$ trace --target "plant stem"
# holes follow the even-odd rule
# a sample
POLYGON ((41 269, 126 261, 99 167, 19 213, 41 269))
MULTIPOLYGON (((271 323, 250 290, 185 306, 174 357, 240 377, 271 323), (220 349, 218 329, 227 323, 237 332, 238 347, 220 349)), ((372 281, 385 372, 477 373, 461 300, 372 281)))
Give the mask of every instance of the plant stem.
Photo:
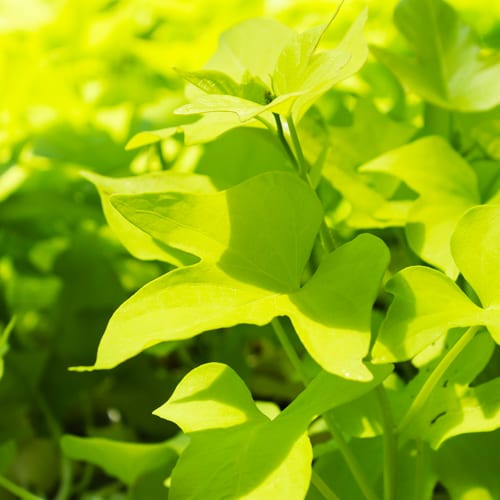
POLYGON ((382 418, 384 445, 384 500, 396 500, 397 455, 397 436, 395 430, 392 412, 384 386, 380 385, 376 388, 375 392, 381 412, 382 418))
POLYGON ((163 170, 168 170, 169 168, 168 162, 167 162, 163 153, 162 144, 161 140, 155 144, 156 153, 161 166, 162 171, 163 170))
MULTIPOLYGON (((326 412, 323 417, 333 438, 337 445, 339 450, 348 466, 360 489, 367 500, 378 500, 358 461, 343 436, 335 421, 334 417, 331 413, 326 412)), ((271 324, 290 361, 303 382, 304 386, 308 386, 309 378, 303 368, 302 362, 290 341, 287 334, 278 318, 273 318, 271 324)))
POLYGON ((280 115, 276 113, 273 113, 277 127, 278 137, 287 155, 298 172, 300 172, 299 164, 297 158, 293 152, 285 136, 283 126, 280 115))
POLYGON ((314 469, 312 471, 311 482, 322 496, 327 500, 340 500, 340 498, 332 491, 328 485, 314 469))
MULTIPOLYGON (((61 474, 60 481, 58 490, 55 496, 55 500, 67 500, 70 496, 73 476, 72 463, 64 454, 60 448, 61 458, 60 470, 61 474)), ((43 396, 35 388, 34 392, 34 396, 39 408, 44 416, 47 426, 54 439, 60 447, 60 439, 63 433, 59 423, 52 414, 52 412, 43 396)))
POLYGON ((291 115, 285 119, 286 121, 290 135, 290 136, 297 160, 298 170, 299 174, 309 185, 311 184, 309 179, 308 172, 309 169, 305 159, 298 135, 293 118, 291 115))
POLYGON ((21 500, 44 500, 40 497, 36 496, 20 487, 6 478, 0 474, 0 486, 1 486, 21 500))
POLYGON ((399 425, 397 432, 401 434, 420 411, 427 401, 436 386, 439 382, 441 378, 452 363, 472 339, 480 327, 478 326, 471 326, 446 354, 441 360, 427 379, 412 403, 409 409, 399 425))
POLYGON ((306 373, 303 367, 302 363, 287 334, 283 327, 280 318, 274 318, 271 323, 272 327, 276 334, 291 363, 299 376, 304 386, 307 386, 309 382, 309 378, 306 373))
MULTIPOLYGON (((273 113, 276 123, 278 131, 278 136, 287 154, 290 158, 298 173, 301 178, 308 183, 311 188, 315 192, 314 188, 308 174, 308 167, 303 152, 295 125, 293 117, 289 116, 286 121, 295 153, 292 150, 285 135, 280 115, 273 113)), ((333 251, 336 247, 336 243, 324 218, 321 220, 320 233, 321 244, 327 253, 333 251)))
POLYGON ((416 445, 417 445, 416 467, 415 482, 415 500, 424 500, 424 476, 424 443, 422 439, 417 439, 416 445))
POLYGON ((336 423, 334 417, 331 412, 326 412, 323 416, 329 430, 337 445, 339 450, 342 455, 358 486, 367 500, 378 500, 377 496, 374 492, 359 463, 359 462, 346 441, 336 423))

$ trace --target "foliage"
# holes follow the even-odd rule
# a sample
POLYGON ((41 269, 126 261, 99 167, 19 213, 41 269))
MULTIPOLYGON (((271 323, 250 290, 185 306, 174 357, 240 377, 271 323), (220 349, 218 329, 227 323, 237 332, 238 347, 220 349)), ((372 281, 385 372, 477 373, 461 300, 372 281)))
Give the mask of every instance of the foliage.
POLYGON ((496 458, 500 444, 500 174, 499 13, 486 2, 402 0, 364 9, 360 5, 294 1, 281 8, 272 2, 137 2, 133 0, 46 3, 29 0, 29 15, 20 16, 13 2, 0 5, 0 66, 4 71, 0 138, 0 498, 111 499, 276 499, 497 499, 500 489, 496 458), (481 27, 480 37, 461 16, 481 27))

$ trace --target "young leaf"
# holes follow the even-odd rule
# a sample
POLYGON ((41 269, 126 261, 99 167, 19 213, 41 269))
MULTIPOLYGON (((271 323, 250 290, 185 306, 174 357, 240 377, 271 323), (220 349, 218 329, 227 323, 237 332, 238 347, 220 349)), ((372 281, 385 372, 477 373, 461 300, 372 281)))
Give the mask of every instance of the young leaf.
POLYGON ((395 23, 415 51, 415 58, 406 58, 380 48, 373 47, 372 50, 378 59, 389 67, 403 83, 424 99, 438 106, 463 111, 476 111, 490 109, 500 103, 500 95, 498 91, 498 82, 500 78, 500 64, 496 55, 486 56, 482 54, 477 38, 468 26, 463 23, 453 8, 442 0, 401 0, 395 12, 395 23))
POLYGON ((263 53, 258 55, 259 46, 254 49, 257 57, 265 61, 265 65, 269 70, 267 74, 262 74, 261 64, 256 64, 252 58, 245 66, 239 66, 236 72, 243 76, 246 72, 272 89, 276 78, 275 97, 269 104, 259 104, 244 98, 242 93, 221 95, 207 94, 196 97, 188 104, 177 109, 176 114, 194 114, 216 112, 231 112, 237 114, 241 122, 245 122, 263 114, 274 112, 285 116, 292 115, 298 121, 317 98, 338 82, 354 74, 365 62, 367 55, 367 48, 362 35, 362 30, 366 21, 366 10, 358 18, 336 48, 332 50, 318 53, 313 53, 325 28, 321 27, 299 35, 291 34, 281 39, 282 44, 279 53, 273 48, 271 52, 268 47, 262 47, 263 53), (273 75, 269 83, 269 74, 273 75), (256 70, 249 66, 255 66, 256 70))
POLYGON ((357 379, 370 379, 372 375, 362 362, 368 351, 370 340, 370 313, 389 255, 384 244, 374 236, 362 235, 325 258, 317 273, 307 285, 300 289, 301 277, 321 221, 322 211, 317 198, 307 185, 293 174, 276 171, 256 176, 228 190, 213 195, 164 194, 124 195, 112 197, 113 206, 132 223, 158 241, 201 258, 201 263, 173 271, 147 285, 121 306, 112 318, 100 344, 95 368, 109 368, 134 355, 147 347, 162 341, 188 338, 208 330, 244 323, 263 325, 280 315, 289 315, 302 341, 313 357, 328 371, 357 379))
POLYGON ((407 238, 412 249, 424 260, 443 270, 452 278, 456 278, 458 270, 450 251, 450 238, 460 218, 466 210, 480 202, 476 175, 470 166, 440 137, 430 136, 391 151, 360 167, 360 172, 379 172, 391 174, 403 181, 421 196, 414 203, 409 215, 406 230, 407 238))

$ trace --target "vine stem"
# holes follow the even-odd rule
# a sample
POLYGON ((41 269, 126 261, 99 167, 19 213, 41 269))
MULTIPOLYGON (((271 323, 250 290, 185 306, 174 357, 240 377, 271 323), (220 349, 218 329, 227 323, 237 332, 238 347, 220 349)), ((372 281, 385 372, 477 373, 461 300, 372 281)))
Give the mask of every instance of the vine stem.
POLYGON ((43 500, 41 497, 34 495, 20 487, 6 478, 0 474, 0 486, 1 486, 21 500, 43 500))
POLYGON ((425 404, 443 375, 446 371, 475 335, 480 326, 473 326, 469 328, 440 361, 426 381, 413 401, 409 409, 401 421, 397 431, 400 435, 404 431, 419 412, 425 404))
POLYGON ((382 419, 384 446, 384 500, 396 500, 397 458, 397 436, 392 415, 392 412, 387 394, 383 385, 378 385, 375 391, 376 397, 381 411, 382 419))

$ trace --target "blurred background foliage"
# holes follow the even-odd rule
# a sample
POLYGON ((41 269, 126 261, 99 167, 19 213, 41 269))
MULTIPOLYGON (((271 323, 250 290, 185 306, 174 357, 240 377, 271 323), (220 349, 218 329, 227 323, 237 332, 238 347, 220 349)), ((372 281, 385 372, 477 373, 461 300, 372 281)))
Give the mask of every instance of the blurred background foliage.
MULTIPOLYGON (((160 158, 156 147, 127 151, 124 145, 137 132, 180 124, 171 111, 184 102, 184 84, 172 68, 196 69, 204 65, 215 50, 220 33, 243 19, 267 15, 299 30, 326 22, 335 8, 330 1, 275 0, 0 0, 0 333, 1 378, 0 383, 0 471, 13 482, 49 498, 126 498, 155 498, 164 473, 128 486, 97 469, 72 463, 60 450, 59 437, 66 433, 149 443, 169 439, 176 427, 150 414, 164 402, 185 372, 207 360, 226 362, 236 369, 252 389, 256 398, 287 402, 301 387, 267 329, 240 325, 230 331, 205 334, 191 341, 158 347, 110 371, 84 374, 67 371, 70 366, 92 364, 103 329, 115 308, 141 286, 168 269, 167 264, 135 260, 121 247, 105 223, 98 195, 93 186, 79 175, 82 169, 109 176, 128 176, 161 169, 166 164, 181 171, 194 170, 220 175, 213 166, 241 160, 247 130, 241 129, 208 145, 184 146, 180 135, 163 141, 160 158), (15 322, 9 336, 6 326, 11 321, 15 322)), ((365 33, 369 42, 403 51, 407 49, 391 22, 395 1, 352 1, 348 1, 323 43, 331 47, 366 3, 369 7, 369 20, 365 33)), ((500 48, 500 3, 483 0, 452 0, 452 4, 479 33, 486 48, 500 48)), ((399 90, 387 71, 374 72, 372 59, 358 78, 344 84, 347 91, 372 97, 382 110, 394 107, 399 90)), ((332 104, 333 125, 341 126, 355 115, 347 95, 341 104, 332 104)), ((262 138, 254 155, 264 160, 278 153, 262 138)), ((0 499, 16 498, 0 488, 0 499)))

